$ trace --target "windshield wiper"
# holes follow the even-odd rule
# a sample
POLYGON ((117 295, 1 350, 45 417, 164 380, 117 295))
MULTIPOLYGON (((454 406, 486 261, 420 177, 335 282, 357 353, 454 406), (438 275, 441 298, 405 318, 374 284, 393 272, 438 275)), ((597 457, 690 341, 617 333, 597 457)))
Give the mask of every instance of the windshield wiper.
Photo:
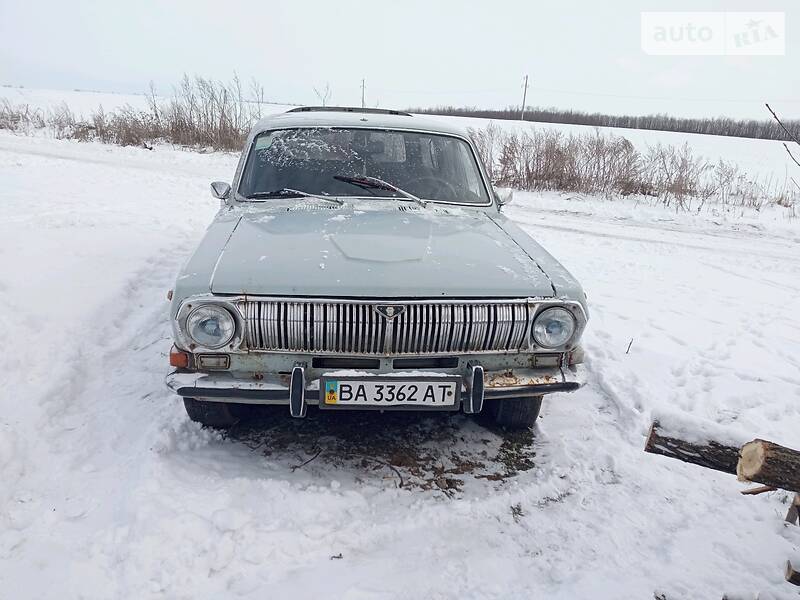
POLYGON ((247 199, 287 198, 298 197, 306 197, 320 199, 341 206, 344 202, 339 198, 310 193, 290 188, 282 188, 280 189, 266 192, 262 191, 246 196, 247 199))
POLYGON ((366 189, 380 189, 395 192, 416 203, 423 207, 426 207, 426 201, 384 180, 375 177, 367 176, 353 176, 333 175, 334 179, 366 189))

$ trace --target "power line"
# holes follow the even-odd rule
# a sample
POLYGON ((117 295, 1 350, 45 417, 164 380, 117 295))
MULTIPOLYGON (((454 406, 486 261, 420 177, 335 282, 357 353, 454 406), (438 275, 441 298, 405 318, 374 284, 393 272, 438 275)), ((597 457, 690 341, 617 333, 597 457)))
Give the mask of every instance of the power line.
MULTIPOLYGON (((632 99, 662 101, 714 102, 757 103, 762 103, 764 98, 754 99, 711 98, 666 97, 664 96, 647 96, 629 95, 609 93, 568 90, 549 88, 532 87, 532 89, 545 92, 578 95, 619 98, 622 99, 632 99)), ((779 99, 775 101, 790 103, 799 103, 800 99, 779 99)))
MULTIPOLYGON (((744 99, 738 98, 703 98, 630 95, 580 90, 572 90, 540 87, 529 85, 529 90, 544 92, 573 95, 604 97, 641 100, 664 101, 708 102, 723 103, 763 103, 764 98, 744 99)), ((372 88, 381 92, 402 95, 445 95, 501 93, 508 90, 503 88, 460 90, 404 90, 385 88, 372 88)), ((800 103, 800 98, 771 98, 772 102, 795 103, 800 103)))

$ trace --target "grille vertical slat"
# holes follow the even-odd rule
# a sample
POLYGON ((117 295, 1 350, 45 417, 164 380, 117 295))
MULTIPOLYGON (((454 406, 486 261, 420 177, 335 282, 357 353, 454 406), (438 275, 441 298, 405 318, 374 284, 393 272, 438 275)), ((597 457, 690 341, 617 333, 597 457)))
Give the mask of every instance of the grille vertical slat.
POLYGON ((424 329, 425 319, 423 313, 425 307, 418 305, 414 305, 414 338, 411 351, 415 353, 419 352, 419 349, 424 346, 424 329))
POLYGON ((255 350, 284 351, 315 353, 384 355, 389 354, 447 354, 469 352, 518 351, 527 348, 531 317, 536 311, 525 301, 475 302, 466 301, 444 302, 402 302, 390 304, 400 312, 390 320, 378 311, 379 303, 301 300, 247 300, 240 304, 246 324, 245 338, 248 348, 255 350))
POLYGON ((448 325, 447 335, 443 349, 443 352, 450 352, 452 347, 452 342, 454 330, 454 306, 450 304, 446 306, 447 321, 448 325))

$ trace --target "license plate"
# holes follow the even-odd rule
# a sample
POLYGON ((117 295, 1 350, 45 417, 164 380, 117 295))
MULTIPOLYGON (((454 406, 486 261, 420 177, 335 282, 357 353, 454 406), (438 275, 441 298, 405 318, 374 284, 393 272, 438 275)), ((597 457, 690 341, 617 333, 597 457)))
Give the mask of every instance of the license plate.
POLYGON ((442 377, 423 379, 405 379, 389 377, 353 378, 323 377, 320 382, 320 406, 325 408, 346 407, 367 407, 371 408, 390 407, 415 408, 455 408, 461 387, 460 378, 446 378, 442 377))

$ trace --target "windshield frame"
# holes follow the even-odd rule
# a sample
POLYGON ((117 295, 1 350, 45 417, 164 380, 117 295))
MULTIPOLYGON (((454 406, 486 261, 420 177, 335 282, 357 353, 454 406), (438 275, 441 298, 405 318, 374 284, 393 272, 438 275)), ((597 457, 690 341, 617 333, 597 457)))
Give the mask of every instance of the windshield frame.
MULTIPOLYGON (((462 141, 467 145, 480 175, 480 179, 489 200, 483 203, 462 202, 424 198, 425 202, 431 203, 484 208, 496 205, 494 190, 485 171, 484 166, 471 139, 467 136, 433 130, 425 129, 394 127, 381 127, 358 125, 344 125, 305 124, 293 126, 264 128, 250 135, 246 147, 246 152, 243 152, 236 172, 233 189, 233 200, 243 204, 262 203, 266 201, 250 199, 240 193, 245 167, 255 149, 256 138, 264 134, 280 131, 287 131, 303 129, 351 129, 431 135, 452 138, 462 141)), ((402 197, 362 195, 335 196, 344 200, 365 199, 395 200, 408 201, 402 197)))

